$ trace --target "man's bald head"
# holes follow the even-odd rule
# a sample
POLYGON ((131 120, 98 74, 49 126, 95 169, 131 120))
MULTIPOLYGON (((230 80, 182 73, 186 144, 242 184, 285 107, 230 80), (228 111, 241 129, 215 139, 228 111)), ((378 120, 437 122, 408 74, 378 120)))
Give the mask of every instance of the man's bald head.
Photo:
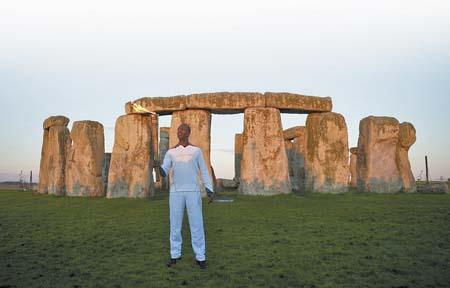
POLYGON ((186 141, 187 142, 190 135, 191 130, 189 125, 185 123, 184 123, 180 125, 177 130, 177 135, 180 142, 182 141, 186 141))
POLYGON ((190 126, 186 123, 181 123, 183 124, 179 125, 178 129, 184 129, 188 132, 190 133, 191 131, 190 126))

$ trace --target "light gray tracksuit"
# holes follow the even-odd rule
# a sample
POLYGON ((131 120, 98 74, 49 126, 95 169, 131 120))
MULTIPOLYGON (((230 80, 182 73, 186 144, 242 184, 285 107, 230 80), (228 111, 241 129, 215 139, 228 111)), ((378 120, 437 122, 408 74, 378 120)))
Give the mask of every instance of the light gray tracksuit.
POLYGON ((176 147, 168 150, 165 156, 161 167, 167 175, 171 169, 173 173, 172 174, 170 186, 169 209, 170 207, 170 248, 171 258, 177 258, 181 257, 182 245, 182 239, 181 232, 184 210, 186 206, 190 226, 192 247, 198 261, 205 261, 205 240, 202 211, 202 204, 198 171, 206 188, 213 192, 213 185, 204 160, 203 154, 201 149, 195 146, 189 145, 185 147, 181 145, 176 147))

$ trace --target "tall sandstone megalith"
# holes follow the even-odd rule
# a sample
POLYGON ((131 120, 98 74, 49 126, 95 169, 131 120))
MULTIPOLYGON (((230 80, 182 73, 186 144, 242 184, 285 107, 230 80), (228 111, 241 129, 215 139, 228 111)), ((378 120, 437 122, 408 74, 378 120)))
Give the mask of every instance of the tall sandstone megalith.
POLYGON ((288 159, 290 179, 293 191, 299 193, 305 193, 306 188, 305 185, 305 167, 306 145, 306 127, 302 126, 296 126, 290 128, 283 131, 288 159))
POLYGON ((348 177, 349 173, 348 152, 348 135, 347 126, 344 117, 340 114, 330 112, 325 113, 314 113, 308 115, 306 123, 307 142, 306 149, 306 189, 311 192, 336 193, 348 192, 348 177))
POLYGON ((399 140, 397 148, 397 162, 402 183, 403 186, 402 191, 408 193, 413 193, 417 192, 416 183, 412 172, 408 154, 410 147, 415 143, 416 139, 416 131, 414 127, 411 123, 405 122, 399 125, 399 140))
POLYGON ((169 147, 171 148, 175 146, 178 142, 177 130, 180 125, 184 123, 189 125, 191 129, 191 133, 189 138, 189 142, 198 147, 202 150, 208 171, 212 181, 214 180, 211 167, 210 154, 211 138, 210 134, 211 130, 211 114, 209 111, 200 109, 193 109, 191 110, 177 111, 172 114, 171 128, 169 134, 169 147))
POLYGON ((394 193, 402 190, 402 179, 399 172, 397 161, 397 152, 399 141, 399 123, 397 119, 390 117, 380 117, 370 116, 361 120, 359 129, 358 150, 357 172, 358 180, 358 190, 362 192, 387 193, 394 193))
MULTIPOLYGON (((159 138, 160 138, 159 142, 158 157, 161 162, 161 164, 169 148, 169 139, 170 127, 161 127, 160 129, 159 138)), ((169 182, 168 177, 160 177, 158 182, 156 183, 155 184, 155 188, 161 192, 168 192, 169 190, 169 182)))
POLYGON ((105 194, 107 190, 108 179, 109 169, 111 158, 111 153, 105 153, 104 158, 104 160, 102 168, 102 176, 104 188, 105 194))
POLYGON ((259 195, 266 195, 285 194, 291 192, 291 184, 289 178, 288 162, 283 135, 280 113, 279 109, 271 108, 246 108, 244 115, 243 150, 241 164, 241 173, 239 189, 240 193, 244 194, 259 195))
POLYGON ((354 147, 350 149, 350 185, 352 188, 356 188, 357 186, 357 178, 358 180, 357 171, 357 158, 358 148, 356 147, 354 147))
POLYGON ((234 179, 238 184, 239 182, 241 171, 241 164, 243 145, 243 137, 242 133, 239 133, 235 134, 235 144, 234 149, 235 157, 234 159, 235 173, 234 179))
POLYGON ((66 189, 66 195, 70 196, 101 197, 105 196, 104 186, 102 174, 104 163, 105 152, 104 143, 104 129, 101 123, 94 121, 76 121, 73 124, 70 136, 72 142, 67 154, 65 175, 66 189))
POLYGON ((51 194, 59 196, 65 195, 65 175, 66 155, 70 142, 70 133, 67 127, 69 120, 66 116, 51 116, 44 121, 43 128, 44 128, 43 141, 41 153, 39 177, 39 186, 38 193, 43 194, 51 194))
POLYGON ((152 138, 152 117, 148 114, 128 114, 120 116, 116 121, 115 128, 115 137, 108 178, 108 183, 107 198, 129 197, 130 198, 147 198, 154 194, 152 169, 153 163, 151 155, 152 138))

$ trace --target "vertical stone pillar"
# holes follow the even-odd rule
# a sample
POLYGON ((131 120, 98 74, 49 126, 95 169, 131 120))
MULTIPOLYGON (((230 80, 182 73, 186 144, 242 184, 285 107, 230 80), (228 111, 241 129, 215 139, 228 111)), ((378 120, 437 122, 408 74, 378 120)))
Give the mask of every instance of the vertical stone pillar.
POLYGON ((43 125, 44 131, 42 148, 41 153, 39 179, 39 184, 38 193, 43 194, 51 194, 59 196, 65 195, 65 175, 66 155, 70 142, 70 133, 67 127, 69 120, 67 117, 61 116, 53 116, 46 119, 43 125))
POLYGON ((273 108, 246 108, 244 114, 243 148, 241 164, 241 174, 239 190, 242 194, 261 195, 285 194, 291 192, 291 184, 289 178, 288 161, 283 136, 283 132, 281 123, 280 110, 273 108))
POLYGON ((151 152, 151 128, 152 126, 150 114, 128 114, 120 116, 116 121, 114 145, 111 160, 108 179, 108 183, 107 198, 129 197, 130 198, 147 198, 154 194, 152 170, 153 163, 151 152))
POLYGON ((94 121, 77 121, 73 123, 70 135, 72 142, 67 154, 65 177, 66 187, 66 195, 71 196, 100 197, 105 196, 102 174, 102 170, 104 163, 104 157, 105 153, 104 144, 104 129, 101 123, 94 121))
MULTIPOLYGON (((161 127, 160 130, 159 152, 159 154, 158 158, 161 162, 161 164, 164 159, 165 155, 169 148, 169 137, 170 127, 161 127)), ((169 184, 168 177, 162 177, 158 180, 161 180, 157 183, 157 189, 158 189, 162 192, 168 192, 169 190, 169 184)))
POLYGON ((211 177, 211 181, 213 181, 212 173, 211 169, 210 152, 210 143, 211 121, 211 114, 208 110, 195 109, 190 110, 177 111, 172 114, 172 118, 170 131, 169 136, 169 147, 174 147, 178 142, 177 131, 180 124, 185 123, 189 125, 191 129, 191 133, 189 139, 190 143, 202 149, 203 155, 211 177))
POLYGON ((286 153, 288 161, 289 178, 291 183, 292 191, 297 191, 298 189, 297 180, 298 180, 296 176, 295 175, 295 164, 296 166, 295 159, 295 153, 292 140, 287 139, 286 141, 285 139, 285 145, 286 153))
POLYGON ((104 188, 105 194, 107 190, 108 179, 109 169, 111 158, 111 153, 105 153, 104 158, 104 160, 102 168, 102 176, 104 188))
POLYGON ((243 147, 243 135, 238 133, 239 134, 235 134, 235 147, 234 151, 235 155, 234 163, 235 169, 235 175, 234 180, 238 183, 239 183, 241 171, 241 163, 243 147))
POLYGON ((403 187, 403 191, 407 193, 413 193, 417 192, 416 183, 412 172, 408 154, 410 147, 415 143, 416 139, 416 131, 414 127, 411 123, 405 122, 400 124, 399 129, 399 140, 397 148, 397 162, 399 169, 400 176, 402 180, 403 187))
POLYGON ((312 192, 335 193, 348 192, 349 165, 348 160, 348 135, 346 123, 344 117, 340 114, 330 112, 325 113, 317 113, 309 114, 306 121, 307 137, 306 184, 307 190, 312 192))
POLYGON ((402 187, 402 180, 400 176, 396 158, 397 149, 399 134, 399 123, 397 119, 390 117, 377 117, 371 116, 361 120, 359 129, 358 150, 357 170, 358 180, 358 190, 362 192, 387 193, 395 193, 401 191, 402 187))
POLYGON ((357 178, 358 180, 357 171, 357 156, 358 148, 356 147, 354 147, 350 149, 351 156, 350 154, 350 185, 352 188, 356 188, 357 186, 357 178))
POLYGON ((289 170, 292 188, 293 191, 299 193, 305 193, 306 188, 305 185, 305 166, 306 144, 306 127, 302 126, 296 126, 283 131, 285 141, 289 164, 289 170))

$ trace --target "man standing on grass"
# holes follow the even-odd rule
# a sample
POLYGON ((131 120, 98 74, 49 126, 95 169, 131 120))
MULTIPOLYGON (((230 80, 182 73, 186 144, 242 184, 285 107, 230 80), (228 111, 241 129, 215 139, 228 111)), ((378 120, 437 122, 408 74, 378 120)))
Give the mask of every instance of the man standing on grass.
POLYGON ((182 124, 178 127, 177 134, 179 142, 174 148, 169 149, 165 155, 163 163, 159 168, 161 176, 166 177, 171 169, 173 173, 170 185, 169 207, 170 211, 170 251, 171 257, 167 264, 168 268, 174 265, 181 259, 182 251, 182 238, 181 231, 185 205, 186 206, 190 228, 192 247, 194 251, 197 263, 201 269, 206 269, 205 246, 205 240, 202 211, 202 204, 200 188, 200 184, 197 177, 199 171, 207 192, 208 197, 212 202, 213 196, 213 186, 203 156, 202 149, 189 143, 190 127, 186 124, 182 124))

